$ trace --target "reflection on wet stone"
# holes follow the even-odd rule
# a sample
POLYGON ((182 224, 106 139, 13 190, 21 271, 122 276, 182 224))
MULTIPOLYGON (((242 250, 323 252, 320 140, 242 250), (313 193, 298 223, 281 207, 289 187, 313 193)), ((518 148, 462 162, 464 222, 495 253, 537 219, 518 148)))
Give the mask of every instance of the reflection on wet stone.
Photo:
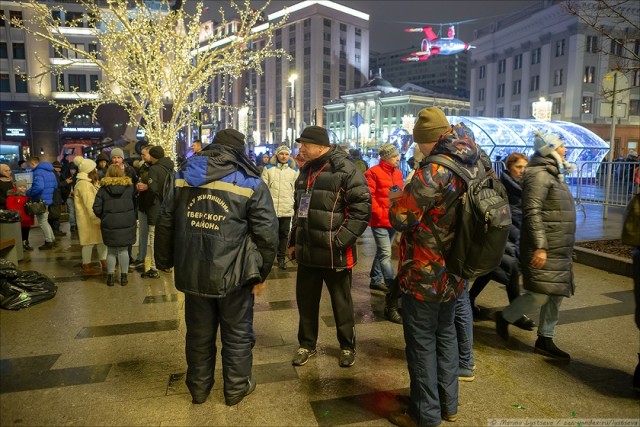
POLYGON ((176 330, 179 326, 179 320, 175 319, 171 320, 164 320, 148 322, 140 322, 124 324, 109 325, 89 327, 83 327, 76 337, 76 339, 121 335, 156 332, 176 330))
POLYGON ((168 295, 162 295, 148 296, 144 298, 143 303, 144 304, 156 303, 177 302, 179 298, 179 294, 172 294, 168 295))

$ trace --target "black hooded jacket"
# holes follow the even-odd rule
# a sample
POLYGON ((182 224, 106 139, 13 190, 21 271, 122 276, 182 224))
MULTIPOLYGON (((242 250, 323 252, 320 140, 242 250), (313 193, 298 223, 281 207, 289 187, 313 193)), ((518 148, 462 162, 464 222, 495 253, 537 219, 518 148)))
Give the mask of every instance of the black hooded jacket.
POLYGON ((183 292, 206 297, 224 297, 240 286, 252 286, 265 280, 271 269, 276 253, 278 224, 271 196, 268 189, 260 177, 256 168, 243 154, 231 148, 217 144, 212 144, 204 150, 184 162, 173 180, 161 206, 155 229, 155 260, 158 268, 163 269, 175 267, 175 287, 183 292))
POLYGON ((174 163, 169 157, 163 157, 149 167, 148 172, 148 189, 139 193, 138 198, 138 209, 147 214, 149 225, 155 225, 156 221, 164 195, 165 187, 167 188, 174 170, 174 163))
POLYGON ((97 192, 93 207, 94 214, 101 219, 101 229, 104 245, 111 247, 122 247, 134 244, 136 239, 136 214, 133 201, 133 184, 130 178, 126 176, 124 177, 105 177, 100 182, 100 188, 97 192))

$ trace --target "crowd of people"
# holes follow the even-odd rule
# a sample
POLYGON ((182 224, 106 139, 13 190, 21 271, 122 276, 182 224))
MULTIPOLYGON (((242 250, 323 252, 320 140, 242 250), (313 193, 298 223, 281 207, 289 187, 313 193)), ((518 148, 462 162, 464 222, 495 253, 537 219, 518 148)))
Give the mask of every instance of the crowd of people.
POLYGON ((298 315, 298 348, 292 358, 293 366, 304 367, 317 352, 320 301, 324 284, 329 291, 339 348, 338 366, 348 368, 355 364, 357 351, 352 289, 352 271, 358 260, 356 241, 370 226, 377 249, 370 270, 370 291, 385 295, 385 319, 403 325, 411 392, 406 407, 388 417, 398 426, 433 425, 457 420, 459 381, 474 381, 473 317, 482 314, 475 300, 491 279, 506 286, 509 305, 496 314, 496 334, 507 341, 510 325, 537 332, 534 353, 569 363, 571 355, 557 347, 553 338, 562 300, 575 292, 571 255, 575 237, 575 207, 564 177, 571 169, 563 142, 556 134, 536 134, 532 158, 514 152, 507 158, 501 180, 508 196, 512 223, 502 260, 495 270, 469 281, 447 270, 447 243, 454 239, 466 181, 449 167, 428 161, 431 155, 443 156, 471 176, 493 173, 490 162, 469 131, 451 125, 438 107, 421 109, 412 132, 416 145, 410 178, 404 180, 399 168, 400 153, 393 143, 380 146, 378 166, 364 168, 343 147, 332 145, 326 128, 308 125, 297 138, 299 153, 294 160, 290 147, 282 145, 256 163, 249 157, 244 134, 232 129, 218 131, 210 145, 194 144, 193 154, 176 168, 160 146, 144 146, 137 170, 126 162, 119 147, 93 161, 78 156, 68 171, 34 157, 28 159, 34 181, 28 191, 24 182, 10 182, 10 173, 1 165, 0 185, 7 205, 18 206, 23 214, 23 240, 27 249, 31 221, 21 206, 28 198, 44 200, 50 209, 36 216, 46 240, 41 250, 54 248, 57 236, 51 206, 71 203, 82 252, 82 274, 105 274, 109 287, 117 283, 116 264, 120 267, 119 285, 127 285, 129 269, 142 267, 142 278, 158 278, 160 271, 174 271, 175 287, 185 294, 187 383, 194 405, 206 402, 212 388, 216 361, 216 337, 220 329, 225 403, 233 407, 256 389, 253 367, 253 299, 263 293, 274 262, 284 271, 297 263, 296 296, 298 315), (398 234, 398 264, 394 269, 393 246, 398 234), (525 314, 540 308, 538 325, 525 314), (94 245, 97 249, 100 270, 91 263, 94 245), (137 233, 139 248, 135 258, 131 252, 137 233))

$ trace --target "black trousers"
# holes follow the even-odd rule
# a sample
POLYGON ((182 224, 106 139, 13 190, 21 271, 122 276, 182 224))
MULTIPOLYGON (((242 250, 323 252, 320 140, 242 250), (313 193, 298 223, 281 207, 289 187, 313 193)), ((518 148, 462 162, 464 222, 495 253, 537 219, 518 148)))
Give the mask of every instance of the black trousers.
POLYGON ((355 351, 355 337, 354 314, 351 292, 352 278, 352 269, 346 269, 338 271, 333 269, 308 267, 300 264, 298 267, 296 283, 296 294, 299 316, 299 322, 298 339, 300 347, 311 350, 315 349, 318 336, 319 320, 319 308, 323 283, 327 285, 330 295, 334 318, 336 324, 337 336, 341 349, 355 351))
POLYGON ((291 223, 291 217, 278 217, 278 227, 279 225, 278 234, 279 240, 278 244, 277 253, 277 260, 286 260, 286 251, 287 247, 288 239, 291 223))
POLYGON ((474 301, 477 297, 491 280, 493 280, 505 285, 509 302, 511 302, 517 298, 520 294, 519 278, 521 272, 518 260, 514 257, 504 254, 500 266, 490 273, 479 277, 475 280, 469 292, 469 296, 474 301))
POLYGON ((253 329, 253 312, 254 298, 250 287, 243 287, 222 298, 206 298, 185 293, 185 319, 187 328, 186 343, 187 374, 186 383, 192 395, 207 395, 213 386, 216 360, 216 338, 218 327, 220 327, 222 347, 221 354, 223 370, 224 394, 226 399, 244 396, 248 386, 248 381, 251 375, 253 358, 252 349, 255 343, 255 337, 253 329))

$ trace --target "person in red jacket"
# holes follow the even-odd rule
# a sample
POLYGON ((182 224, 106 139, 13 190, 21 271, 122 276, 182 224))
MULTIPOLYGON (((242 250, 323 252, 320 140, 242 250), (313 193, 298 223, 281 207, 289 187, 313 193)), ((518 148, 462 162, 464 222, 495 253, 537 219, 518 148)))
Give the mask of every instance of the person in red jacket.
POLYGON ((34 225, 34 217, 26 214, 24 208, 24 204, 30 199, 25 195, 27 188, 27 182, 23 180, 17 180, 13 189, 9 190, 7 193, 6 205, 8 210, 12 210, 19 211, 22 219, 21 226, 23 249, 29 251, 33 250, 29 243, 29 235, 31 227, 34 225))
MULTIPOLYGON (((399 151, 394 144, 383 144, 379 150, 380 163, 367 170, 365 174, 372 199, 372 214, 369 222, 376 244, 376 253, 370 273, 371 280, 369 289, 382 291, 388 293, 392 285, 395 275, 391 258, 391 250, 392 242, 395 232, 390 223, 388 214, 390 205, 389 200, 389 194, 393 191, 397 192, 402 191, 403 183, 402 174, 398 167, 400 159, 399 151)), ((396 304, 392 311, 385 308, 385 316, 390 320, 396 323, 402 323, 397 310, 397 302, 398 294, 395 298, 396 304)))

